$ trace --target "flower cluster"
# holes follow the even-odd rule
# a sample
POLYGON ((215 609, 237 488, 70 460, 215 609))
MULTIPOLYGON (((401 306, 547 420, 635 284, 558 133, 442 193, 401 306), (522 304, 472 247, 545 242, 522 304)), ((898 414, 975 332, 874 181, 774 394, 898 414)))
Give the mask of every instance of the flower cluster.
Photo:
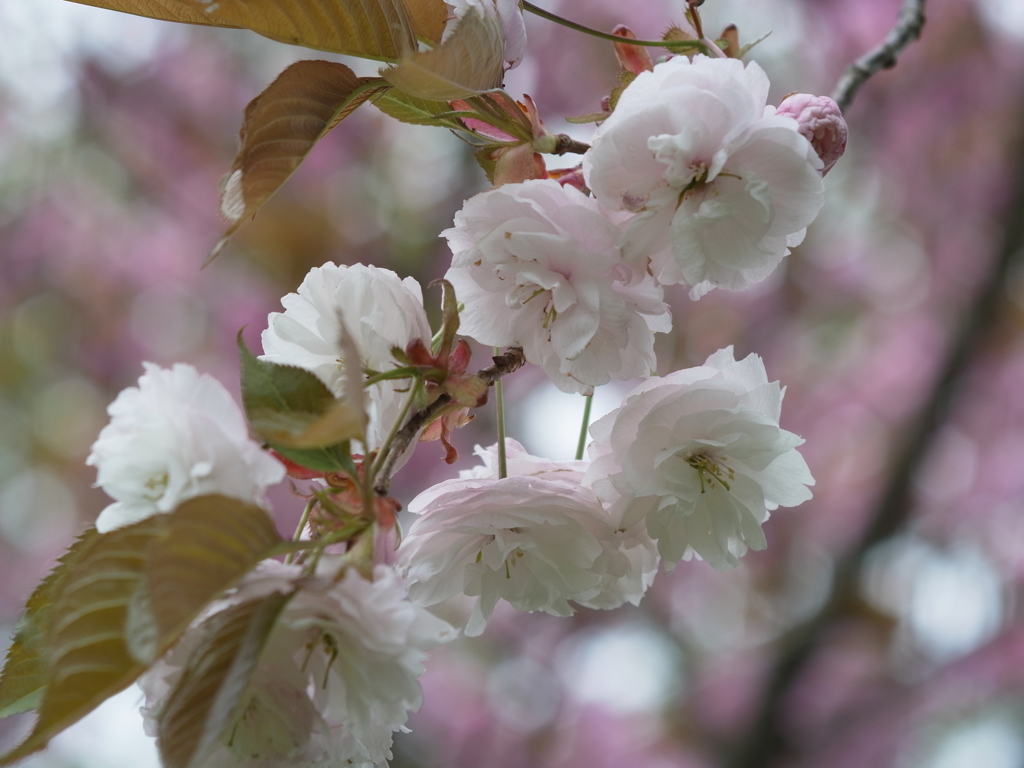
POLYGON ((593 196, 584 195, 571 184, 538 179, 505 185, 470 199, 455 217, 455 227, 444 232, 454 255, 448 276, 466 303, 464 332, 484 344, 521 344, 529 361, 542 366, 557 386, 566 391, 584 392, 613 378, 622 380, 649 375, 655 368, 652 334, 671 330, 670 315, 661 300, 661 286, 684 283, 696 299, 716 287, 739 291, 765 279, 802 238, 823 203, 822 177, 845 148, 845 125, 833 102, 822 97, 790 97, 779 110, 767 104, 769 80, 757 64, 730 59, 678 56, 639 74, 621 94, 615 109, 597 130, 582 163, 582 177, 593 196))
MULTIPOLYGON (((783 390, 754 353, 737 361, 730 346, 710 356, 704 364, 658 377, 653 333, 672 329, 662 286, 685 282, 695 299, 715 287, 738 290, 765 278, 800 239, 822 204, 822 178, 845 147, 845 126, 833 103, 816 97, 792 96, 777 109, 767 104, 768 82, 760 67, 735 60, 679 56, 640 72, 596 133, 574 182, 540 179, 504 184, 469 199, 444 235, 454 256, 444 284, 441 328, 432 333, 418 282, 374 266, 326 264, 311 271, 263 331, 263 357, 243 356, 244 408, 264 446, 251 439, 242 413, 221 385, 183 364, 166 371, 149 364, 138 385, 121 392, 87 461, 98 468, 98 482, 115 500, 96 523, 103 533, 176 508, 191 497, 216 494, 262 505, 264 491, 287 474, 308 485, 292 489, 308 501, 294 541, 259 551, 262 563, 226 584, 142 680, 147 728, 160 739, 173 739, 173 722, 196 679, 215 667, 222 632, 268 600, 274 611, 224 730, 205 736, 192 764, 214 766, 305 764, 370 766, 390 758, 392 736, 420 703, 424 653, 458 631, 429 611, 452 601, 470 602, 464 634, 482 634, 498 602, 558 616, 640 602, 659 570, 697 556, 719 570, 737 565, 747 550, 766 547, 762 525, 774 509, 804 502, 814 481, 797 448, 803 440, 780 426, 783 390), (531 455, 511 438, 478 452, 479 465, 423 491, 410 504, 413 522, 389 567, 378 553, 402 505, 387 494, 391 478, 419 441, 442 437, 452 460, 451 433, 485 402, 488 387, 524 360, 539 365, 562 391, 587 394, 611 380, 643 379, 617 409, 590 426, 589 460, 557 462, 531 455), (488 346, 514 347, 477 375, 469 372, 470 347, 458 332, 488 346)), ((482 9, 503 24, 510 65, 521 56, 519 6, 503 0, 455 2, 455 16, 482 9)), ((145 610, 147 601, 133 596, 130 612, 145 610)))

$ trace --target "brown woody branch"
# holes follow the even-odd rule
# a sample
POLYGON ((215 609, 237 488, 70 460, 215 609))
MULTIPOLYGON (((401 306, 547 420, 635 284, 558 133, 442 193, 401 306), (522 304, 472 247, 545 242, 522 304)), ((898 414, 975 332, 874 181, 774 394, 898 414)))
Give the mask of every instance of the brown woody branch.
MULTIPOLYGON (((449 394, 443 394, 427 406, 413 414, 394 438, 386 461, 378 475, 374 489, 378 496, 384 497, 388 495, 395 464, 417 437, 422 429, 442 413, 453 400, 449 394)), ((506 375, 514 372, 523 366, 526 361, 523 351, 520 347, 511 347, 503 355, 492 357, 493 365, 478 371, 476 376, 490 386, 506 375)))
POLYGON ((924 7, 926 0, 905 0, 897 22, 883 42, 848 66, 834 89, 832 97, 843 112, 847 110, 857 92, 872 75, 896 65, 898 57, 907 46, 920 37, 925 21, 924 7))

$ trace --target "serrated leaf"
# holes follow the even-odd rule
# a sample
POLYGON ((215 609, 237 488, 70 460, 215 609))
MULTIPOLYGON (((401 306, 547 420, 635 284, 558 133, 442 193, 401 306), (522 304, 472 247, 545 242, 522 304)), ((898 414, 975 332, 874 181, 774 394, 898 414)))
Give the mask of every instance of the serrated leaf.
POLYGON ((242 394, 245 411, 253 430, 274 448, 297 449, 326 448, 362 435, 362 419, 359 410, 346 399, 335 398, 328 388, 314 374, 301 368, 281 365, 256 358, 247 348, 239 333, 238 342, 241 361, 242 394))
POLYGON ((132 605, 129 612, 130 624, 135 620, 138 630, 146 627, 137 614, 149 610, 153 627, 151 647, 134 649, 142 662, 151 663, 166 651, 185 630, 196 615, 226 589, 234 586, 278 545, 283 543, 270 517, 262 508, 236 499, 218 495, 206 495, 185 501, 167 518, 167 524, 149 548, 144 573, 144 605, 132 605))
POLYGON ((0 679, 0 718, 37 708, 41 702, 48 672, 43 643, 52 612, 53 603, 68 571, 79 558, 94 537, 99 535, 93 527, 82 534, 79 538, 59 560, 58 564, 36 588, 26 603, 25 612, 17 627, 0 679))
POLYGON ((131 684, 145 668, 132 656, 126 643, 125 630, 129 603, 142 582, 147 549, 164 522, 161 515, 102 535, 90 536, 58 582, 43 645, 49 671, 37 721, 32 731, 22 744, 0 759, 0 765, 8 765, 42 749, 52 737, 87 714, 106 699, 131 684))
POLYGON ((386 80, 406 93, 418 98, 436 101, 449 101, 467 98, 500 87, 504 70, 505 43, 502 27, 496 14, 483 14, 475 6, 471 6, 449 38, 436 48, 407 54, 397 66, 382 69, 380 73, 386 80))
POLYGON ((246 28, 271 39, 315 49, 387 61, 397 60, 407 51, 415 49, 416 39, 436 42, 440 40, 448 12, 443 0, 218 0, 75 0, 71 1, 87 5, 167 21, 234 28, 246 28))
POLYGON ((99 8, 160 20, 202 25, 218 26, 232 28, 239 26, 212 18, 202 10, 202 5, 190 0, 69 0, 77 3, 99 8))
POLYGON ((402 0, 215 0, 189 0, 215 21, 249 29, 274 40, 320 50, 388 61, 398 59, 407 51, 415 48, 416 35, 402 0))
POLYGON ((447 102, 422 99, 413 96, 393 88, 389 88, 373 99, 372 103, 385 114, 404 123, 416 125, 428 125, 448 128, 457 126, 457 121, 452 114, 452 108, 447 102))
POLYGON ((449 13, 446 4, 441 0, 404 0, 405 9, 414 33, 419 39, 435 43, 440 41, 447 22, 449 13))
POLYGON ((286 69, 259 95, 246 108, 240 133, 240 148, 225 182, 220 205, 222 214, 229 226, 208 257, 208 262, 217 255, 240 225, 253 216, 258 210, 291 176, 318 141, 373 94, 388 86, 379 78, 360 78, 348 67, 339 63, 315 60, 295 62, 286 69))
POLYGON ((275 594, 263 599, 232 606, 206 620, 203 626, 204 636, 190 657, 181 677, 169 695, 159 720, 157 742, 164 768, 192 768, 217 745, 234 720, 267 640, 279 615, 289 600, 291 595, 275 594))
POLYGON ((100 535, 91 530, 80 539, 28 601, 26 619, 15 640, 15 688, 8 688, 5 668, 5 698, 31 695, 40 675, 44 675, 38 720, 23 744, 0 760, 0 765, 7 765, 43 748, 50 739, 135 680, 151 662, 173 644, 202 609, 265 558, 282 542, 265 510, 232 498, 211 495, 187 500, 170 514, 153 516, 135 524, 100 535))

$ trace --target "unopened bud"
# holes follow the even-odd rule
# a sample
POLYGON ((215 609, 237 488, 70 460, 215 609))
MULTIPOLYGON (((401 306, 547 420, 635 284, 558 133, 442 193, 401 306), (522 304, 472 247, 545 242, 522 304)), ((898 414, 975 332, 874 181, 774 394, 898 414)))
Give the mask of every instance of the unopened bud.
MULTIPOLYGON (((653 63, 647 50, 643 47, 631 44, 617 42, 613 44, 620 66, 625 70, 637 75, 645 71, 653 71, 653 63)), ((613 31, 613 35, 629 40, 636 40, 637 36, 628 27, 620 24, 613 31)))
POLYGON ((798 131, 808 139, 823 163, 822 176, 826 174, 843 154, 846 148, 848 133, 847 124, 836 102, 826 96, 818 96, 807 94, 793 94, 783 99, 775 114, 793 118, 798 122, 798 131))

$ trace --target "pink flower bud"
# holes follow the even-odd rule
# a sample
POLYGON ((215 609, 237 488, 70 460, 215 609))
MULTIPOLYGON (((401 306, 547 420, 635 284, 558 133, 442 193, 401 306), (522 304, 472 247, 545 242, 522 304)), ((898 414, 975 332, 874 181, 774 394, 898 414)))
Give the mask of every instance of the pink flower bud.
POLYGON ((791 117, 797 121, 799 132, 809 140, 823 163, 822 177, 828 172, 845 151, 848 135, 848 127, 837 104, 830 97, 796 93, 787 97, 779 104, 776 115, 791 117))

